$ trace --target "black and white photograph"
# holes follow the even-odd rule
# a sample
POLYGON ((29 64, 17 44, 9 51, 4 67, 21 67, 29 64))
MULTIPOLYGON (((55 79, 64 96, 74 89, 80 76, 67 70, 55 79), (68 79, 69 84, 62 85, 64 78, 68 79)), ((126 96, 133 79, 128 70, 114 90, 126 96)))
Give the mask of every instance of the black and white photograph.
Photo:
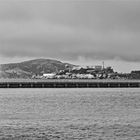
POLYGON ((140 0, 0 0, 0 140, 140 140, 140 0))

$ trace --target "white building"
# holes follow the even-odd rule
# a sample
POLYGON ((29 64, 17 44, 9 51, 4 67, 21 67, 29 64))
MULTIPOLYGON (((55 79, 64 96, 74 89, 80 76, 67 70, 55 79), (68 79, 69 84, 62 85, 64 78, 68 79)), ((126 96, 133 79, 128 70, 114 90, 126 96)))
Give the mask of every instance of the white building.
POLYGON ((77 74, 76 77, 80 79, 94 79, 95 77, 93 75, 89 74, 77 74))
POLYGON ((101 71, 102 70, 102 66, 98 65, 96 65, 95 68, 95 70, 101 71))
POLYGON ((43 74, 43 77, 49 79, 53 79, 54 78, 56 74, 54 73, 46 73, 48 74, 43 74))

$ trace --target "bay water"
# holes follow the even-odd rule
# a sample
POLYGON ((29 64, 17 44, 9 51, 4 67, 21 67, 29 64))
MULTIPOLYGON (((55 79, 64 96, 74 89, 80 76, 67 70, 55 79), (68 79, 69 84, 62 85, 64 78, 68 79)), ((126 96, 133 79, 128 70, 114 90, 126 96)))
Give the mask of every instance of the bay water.
POLYGON ((140 89, 138 88, 97 88, 74 88, 66 89, 68 88, 40 89, 22 89, 0 89, 0 139, 7 140, 140 140, 140 89))

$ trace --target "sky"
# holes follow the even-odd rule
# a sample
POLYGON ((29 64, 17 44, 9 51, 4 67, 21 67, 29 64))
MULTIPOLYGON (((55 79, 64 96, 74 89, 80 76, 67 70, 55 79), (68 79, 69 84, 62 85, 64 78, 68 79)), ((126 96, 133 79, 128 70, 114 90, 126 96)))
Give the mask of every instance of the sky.
POLYGON ((57 59, 66 62, 82 65, 101 65, 104 60, 105 66, 112 66, 116 71, 123 72, 129 72, 132 70, 140 70, 140 0, 0 0, 0 63, 22 62, 21 61, 39 58, 48 58, 57 59))

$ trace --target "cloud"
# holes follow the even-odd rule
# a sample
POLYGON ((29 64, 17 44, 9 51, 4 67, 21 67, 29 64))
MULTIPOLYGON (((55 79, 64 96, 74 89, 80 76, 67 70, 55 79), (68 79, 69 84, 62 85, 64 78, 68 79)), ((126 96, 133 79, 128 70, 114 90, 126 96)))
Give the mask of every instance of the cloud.
POLYGON ((140 27, 139 29, 140 21, 140 1, 117 1, 65 1, 28 1, 12 2, 8 1, 6 2, 0 2, 0 56, 5 57, 44 57, 59 58, 65 60, 77 60, 81 57, 86 59, 101 60, 118 60, 138 62, 140 61, 139 47, 140 33, 140 27))

